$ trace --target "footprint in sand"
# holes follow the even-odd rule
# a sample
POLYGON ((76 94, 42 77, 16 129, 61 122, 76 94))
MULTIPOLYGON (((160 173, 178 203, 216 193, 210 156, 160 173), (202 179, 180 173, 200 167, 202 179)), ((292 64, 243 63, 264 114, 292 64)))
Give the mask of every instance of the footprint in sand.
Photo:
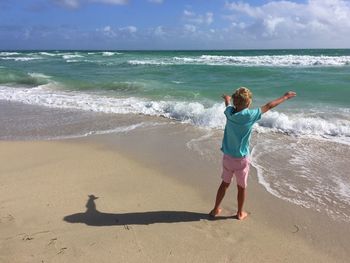
POLYGON ((26 234, 26 235, 23 236, 22 240, 25 241, 33 240, 35 238, 31 236, 26 234))
POLYGON ((54 245, 57 240, 56 236, 55 238, 53 238, 49 241, 48 246, 53 245, 54 245))
POLYGON ((66 247, 62 247, 58 252, 57 254, 61 254, 65 252, 64 251, 68 248, 66 247))
POLYGON ((55 238, 51 238, 47 245, 48 246, 54 246, 54 248, 57 252, 56 253, 57 255, 62 254, 69 248, 65 247, 61 247, 59 250, 57 247, 57 241, 58 241, 57 237, 53 237, 55 238))
POLYGON ((293 225, 294 229, 292 232, 293 234, 298 233, 300 229, 298 225, 293 225))
POLYGON ((30 234, 23 233, 16 236, 23 236, 22 239, 24 241, 26 241, 33 240, 35 235, 45 234, 51 232, 49 231, 41 231, 37 232, 30 234))
POLYGON ((10 214, 7 214, 9 215, 0 218, 0 223, 6 223, 11 222, 15 220, 15 217, 10 214))

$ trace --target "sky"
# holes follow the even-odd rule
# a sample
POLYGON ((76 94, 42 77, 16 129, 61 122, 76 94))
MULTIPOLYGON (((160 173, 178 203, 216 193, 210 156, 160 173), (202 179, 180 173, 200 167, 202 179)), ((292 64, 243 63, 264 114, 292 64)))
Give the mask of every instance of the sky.
POLYGON ((350 0, 290 0, 282 1, 256 0, 244 1, 222 0, 60 0, 0 0, 0 50, 29 50, 33 49, 56 50, 61 49, 98 50, 122 50, 225 49, 264 49, 287 48, 350 48, 350 0))

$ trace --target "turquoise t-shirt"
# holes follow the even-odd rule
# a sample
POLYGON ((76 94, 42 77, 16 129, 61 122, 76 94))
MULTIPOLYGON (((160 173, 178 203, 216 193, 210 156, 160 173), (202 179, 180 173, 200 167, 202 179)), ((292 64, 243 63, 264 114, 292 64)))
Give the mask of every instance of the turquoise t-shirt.
POLYGON ((249 145, 251 134, 252 128, 255 122, 261 119, 261 108, 252 109, 246 108, 239 112, 235 112, 235 108, 232 106, 228 106, 225 111, 226 119, 227 119, 224 134, 222 145, 221 149, 223 153, 237 158, 244 157, 249 155, 249 145))

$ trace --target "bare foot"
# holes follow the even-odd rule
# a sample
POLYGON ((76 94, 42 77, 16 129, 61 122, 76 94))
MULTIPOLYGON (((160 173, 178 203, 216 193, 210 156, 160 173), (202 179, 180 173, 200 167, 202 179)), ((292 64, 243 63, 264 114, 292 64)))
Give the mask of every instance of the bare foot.
POLYGON ((216 208, 218 209, 214 209, 209 213, 209 217, 210 216, 214 218, 221 213, 222 209, 220 208, 216 208))
POLYGON ((243 212, 237 213, 237 218, 238 220, 242 220, 246 218, 248 215, 246 212, 242 211, 243 212))

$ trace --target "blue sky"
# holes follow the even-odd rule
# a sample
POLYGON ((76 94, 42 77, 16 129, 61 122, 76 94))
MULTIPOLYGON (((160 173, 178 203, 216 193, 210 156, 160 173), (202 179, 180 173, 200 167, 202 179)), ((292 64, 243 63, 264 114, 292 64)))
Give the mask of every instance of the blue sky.
POLYGON ((279 1, 258 0, 244 1, 222 0, 192 0, 188 1, 180 0, 0 0, 0 49, 120 49, 231 49, 270 48, 350 48, 350 0, 301 0, 279 1))

